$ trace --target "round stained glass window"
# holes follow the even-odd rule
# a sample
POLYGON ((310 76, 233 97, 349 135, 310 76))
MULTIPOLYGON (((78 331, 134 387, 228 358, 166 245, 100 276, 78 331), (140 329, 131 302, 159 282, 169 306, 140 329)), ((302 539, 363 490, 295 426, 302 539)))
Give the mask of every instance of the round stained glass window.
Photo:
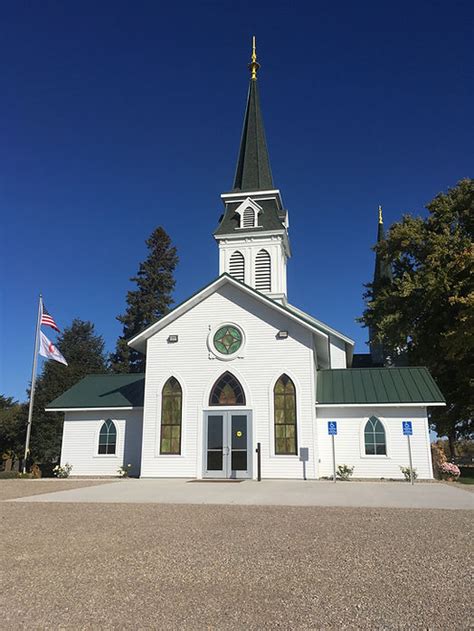
POLYGON ((235 326, 227 325, 218 329, 213 338, 214 347, 220 354, 229 355, 233 354, 239 350, 242 344, 242 334, 235 326))

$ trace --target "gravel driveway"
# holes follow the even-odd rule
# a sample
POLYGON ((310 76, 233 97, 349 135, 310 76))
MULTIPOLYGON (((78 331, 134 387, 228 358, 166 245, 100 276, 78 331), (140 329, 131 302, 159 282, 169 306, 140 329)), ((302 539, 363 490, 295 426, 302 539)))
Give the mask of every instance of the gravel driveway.
POLYGON ((410 628, 467 629, 472 618, 470 590, 470 527, 473 515, 470 511, 302 507, 130 504, 6 503, 0 504, 2 556, 0 596, 0 617, 3 628, 38 629, 273 629, 410 628))

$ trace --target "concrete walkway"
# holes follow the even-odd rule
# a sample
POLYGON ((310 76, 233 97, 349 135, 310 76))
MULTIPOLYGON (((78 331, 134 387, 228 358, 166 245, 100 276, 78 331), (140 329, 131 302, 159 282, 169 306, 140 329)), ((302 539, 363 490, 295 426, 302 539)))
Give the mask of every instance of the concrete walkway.
POLYGON ((112 481, 101 485, 43 494, 14 500, 18 502, 121 503, 207 504, 244 505, 319 506, 411 508, 430 509, 474 509, 474 494, 459 488, 440 483, 417 483, 413 486, 403 482, 344 482, 276 480, 232 482, 202 482, 179 479, 128 479, 112 481))

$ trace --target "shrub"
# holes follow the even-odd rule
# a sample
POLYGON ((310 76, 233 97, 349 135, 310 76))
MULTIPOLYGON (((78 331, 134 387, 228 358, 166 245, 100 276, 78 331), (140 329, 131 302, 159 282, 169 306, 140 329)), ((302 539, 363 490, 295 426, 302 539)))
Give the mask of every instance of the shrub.
POLYGON ((64 463, 66 464, 62 468, 60 465, 56 465, 53 470, 54 475, 59 478, 68 478, 73 467, 73 466, 68 463, 64 463))
MULTIPOLYGON (((411 480, 410 471, 410 467, 400 467, 401 470, 404 476, 406 481, 410 481, 411 480)), ((414 480, 417 479, 417 473, 415 468, 412 469, 413 474, 413 478, 414 480)))
POLYGON ((11 471, 1 471, 0 474, 0 479, 13 479, 19 477, 19 475, 17 471, 13 471, 9 470, 11 471))
POLYGON ((446 462, 441 464, 439 469, 441 475, 443 479, 457 479, 460 475, 460 470, 458 466, 452 463, 446 462))
POLYGON ((432 459, 434 476, 438 479, 442 477, 441 475, 440 468, 442 464, 447 462, 447 459, 444 447, 441 443, 443 441, 438 441, 431 444, 432 459))
POLYGON ((119 468, 117 471, 118 471, 118 476, 123 478, 129 476, 130 468, 131 470, 132 466, 131 464, 127 464, 120 467, 119 468))
POLYGON ((337 478, 344 481, 348 481, 352 475, 354 470, 354 467, 350 467, 347 465, 339 465, 337 468, 337 478))

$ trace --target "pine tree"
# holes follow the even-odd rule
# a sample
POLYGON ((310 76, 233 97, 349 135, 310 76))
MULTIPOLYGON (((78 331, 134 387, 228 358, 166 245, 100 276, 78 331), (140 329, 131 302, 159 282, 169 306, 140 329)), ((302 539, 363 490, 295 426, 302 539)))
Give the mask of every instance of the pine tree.
POLYGON ((157 227, 146 242, 149 254, 146 260, 140 264, 137 275, 131 278, 132 282, 136 283, 138 289, 128 292, 126 301, 127 307, 125 314, 116 318, 123 324, 123 333, 117 341, 115 353, 111 354, 110 361, 112 370, 117 373, 138 372, 145 372, 145 357, 127 345, 127 341, 168 313, 170 306, 173 302, 172 295, 175 284, 174 273, 178 260, 176 249, 172 244, 169 236, 162 227, 157 227))
POLYGON ((430 420, 440 436, 447 434, 453 454, 455 439, 472 436, 472 386, 469 380, 474 371, 474 262, 473 249, 474 227, 474 179, 464 179, 446 193, 441 193, 426 206, 430 214, 426 219, 405 215, 401 221, 392 225, 385 240, 375 248, 379 253, 393 262, 393 281, 375 289, 371 284, 366 295, 367 307, 361 320, 377 334, 377 340, 387 348, 394 357, 402 350, 410 365, 427 365, 448 402, 445 408, 434 408, 430 414, 430 420))
POLYGON ((106 356, 104 352, 105 343, 102 336, 95 334, 94 326, 91 322, 75 319, 58 337, 56 345, 67 361, 68 367, 51 359, 44 363, 42 372, 37 379, 36 384, 30 450, 32 459, 39 462, 53 461, 59 457, 60 453, 62 434, 63 414, 55 412, 49 413, 44 411, 49 403, 88 374, 107 372, 106 356))

